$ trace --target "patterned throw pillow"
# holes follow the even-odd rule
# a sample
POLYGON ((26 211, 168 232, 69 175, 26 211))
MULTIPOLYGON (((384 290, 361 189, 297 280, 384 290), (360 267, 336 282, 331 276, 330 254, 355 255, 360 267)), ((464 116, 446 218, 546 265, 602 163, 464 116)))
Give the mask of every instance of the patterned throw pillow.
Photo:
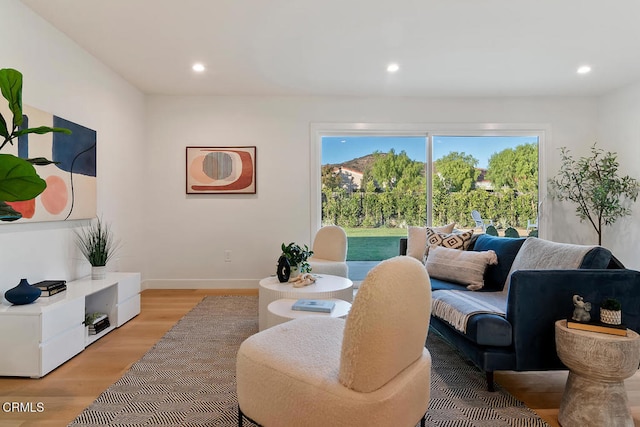
POLYGON ((442 233, 452 233, 456 223, 452 223, 444 226, 432 227, 427 227, 409 226, 407 236, 407 250, 406 255, 411 256, 422 262, 426 255, 424 250, 428 247, 426 230, 428 228, 434 231, 442 233))
POLYGON ((429 248, 435 246, 441 246, 447 248, 465 250, 467 249, 473 235, 473 230, 459 233, 452 233, 448 234, 435 231, 431 229, 427 229, 427 245, 426 245, 424 262, 426 263, 426 259, 428 255, 429 248))

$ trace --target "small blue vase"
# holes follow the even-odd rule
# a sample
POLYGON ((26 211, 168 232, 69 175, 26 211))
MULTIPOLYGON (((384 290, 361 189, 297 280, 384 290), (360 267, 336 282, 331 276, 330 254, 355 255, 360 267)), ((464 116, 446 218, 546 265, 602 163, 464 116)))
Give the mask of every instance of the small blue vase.
POLYGON ((40 297, 41 291, 39 288, 32 286, 28 283, 27 279, 21 279, 19 284, 15 287, 6 291, 4 295, 5 299, 15 305, 23 305, 33 303, 36 299, 40 297))

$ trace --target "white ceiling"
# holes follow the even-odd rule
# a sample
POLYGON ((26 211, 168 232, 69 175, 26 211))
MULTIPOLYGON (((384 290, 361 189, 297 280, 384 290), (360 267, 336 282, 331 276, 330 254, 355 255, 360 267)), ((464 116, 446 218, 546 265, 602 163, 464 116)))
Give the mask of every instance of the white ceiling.
POLYGON ((252 0, 21 0, 29 7, 142 91, 151 94, 422 96, 479 96, 600 95, 640 80, 640 0, 252 0), (386 66, 391 60, 400 63, 401 70, 392 76, 386 72, 386 66), (578 76, 575 69, 581 64, 591 64, 593 71, 588 75, 578 76), (195 61, 203 62, 208 70, 197 76, 190 68, 195 61))

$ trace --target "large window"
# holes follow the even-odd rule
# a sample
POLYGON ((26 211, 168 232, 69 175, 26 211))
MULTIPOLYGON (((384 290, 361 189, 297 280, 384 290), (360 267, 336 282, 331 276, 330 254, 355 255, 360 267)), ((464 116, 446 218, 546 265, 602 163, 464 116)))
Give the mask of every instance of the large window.
POLYGON ((382 135, 366 136, 340 135, 322 137, 321 186, 321 216, 323 225, 336 224, 344 227, 349 241, 347 261, 377 261, 395 256, 398 252, 399 236, 406 236, 406 228, 411 225, 426 224, 426 186, 427 137, 382 135))
POLYGON ((517 125, 412 125, 326 124, 312 126, 315 148, 312 154, 312 232, 327 224, 337 224, 347 229, 350 235, 406 235, 406 227, 412 225, 442 225, 455 222, 458 229, 468 229, 476 226, 470 211, 477 210, 487 222, 491 220, 500 236, 509 228, 514 228, 521 236, 537 230, 540 206, 539 194, 544 194, 544 171, 538 158, 547 132, 545 125, 524 129, 517 125))
POLYGON ((409 225, 426 224, 426 181, 427 143, 425 137, 391 136, 324 136, 322 140, 322 170, 321 174, 322 186, 322 224, 337 224, 344 227, 385 228, 405 228, 409 225))
POLYGON ((459 228, 473 228, 475 224, 471 214, 472 209, 478 211, 482 218, 492 222, 501 235, 509 228, 514 228, 520 236, 536 231, 538 214, 539 166, 538 156, 539 139, 538 135, 502 136, 474 136, 440 135, 436 134, 431 137, 432 156, 431 160, 432 178, 430 204, 432 224, 440 225, 455 222, 459 228))

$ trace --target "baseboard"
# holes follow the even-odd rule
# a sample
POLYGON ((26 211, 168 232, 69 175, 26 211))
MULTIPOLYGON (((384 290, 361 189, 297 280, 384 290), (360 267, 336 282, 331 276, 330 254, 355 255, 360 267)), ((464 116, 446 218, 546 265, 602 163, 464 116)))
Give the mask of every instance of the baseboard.
POLYGON ((259 279, 148 279, 143 281, 142 285, 142 289, 226 289, 258 289, 259 279))

